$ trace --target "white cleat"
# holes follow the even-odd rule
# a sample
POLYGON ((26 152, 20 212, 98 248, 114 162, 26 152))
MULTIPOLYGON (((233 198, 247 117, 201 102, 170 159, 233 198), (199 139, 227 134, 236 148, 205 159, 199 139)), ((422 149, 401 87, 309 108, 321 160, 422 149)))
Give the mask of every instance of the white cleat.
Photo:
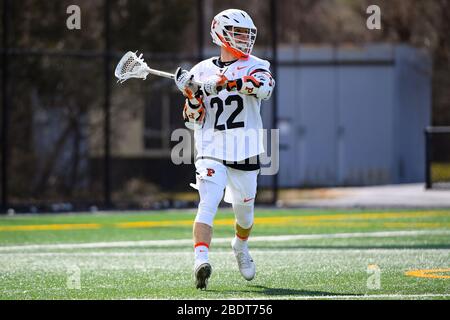
POLYGON ((241 275, 247 280, 250 281, 255 277, 256 269, 255 264, 252 258, 249 253, 248 246, 246 245, 241 248, 237 249, 235 245, 235 239, 233 239, 232 243, 232 247, 235 257, 236 258, 241 275))

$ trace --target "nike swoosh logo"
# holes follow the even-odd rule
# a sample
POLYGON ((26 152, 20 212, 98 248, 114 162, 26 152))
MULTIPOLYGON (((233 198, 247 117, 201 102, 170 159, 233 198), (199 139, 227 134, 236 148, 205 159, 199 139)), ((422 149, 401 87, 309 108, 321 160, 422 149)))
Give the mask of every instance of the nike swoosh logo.
POLYGON ((245 66, 241 67, 237 67, 237 70, 241 70, 247 67, 245 66))
POLYGON ((244 199, 244 203, 248 202, 254 199, 255 198, 251 198, 247 199, 244 199))

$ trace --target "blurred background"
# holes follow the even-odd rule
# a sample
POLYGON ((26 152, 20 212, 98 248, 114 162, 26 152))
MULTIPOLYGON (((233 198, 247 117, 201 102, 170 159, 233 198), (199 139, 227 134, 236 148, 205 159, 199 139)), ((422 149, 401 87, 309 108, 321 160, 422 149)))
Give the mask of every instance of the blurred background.
POLYGON ((170 80, 151 76, 145 81, 132 79, 119 86, 112 72, 124 52, 139 50, 152 68, 173 72, 179 65, 189 69, 198 62, 219 52, 209 36, 211 19, 220 11, 230 8, 243 9, 251 15, 258 29, 254 54, 269 61, 277 82, 277 89, 272 99, 261 106, 265 129, 280 128, 280 164, 278 176, 260 176, 258 204, 273 204, 283 197, 285 190, 305 190, 314 188, 422 183, 429 188, 449 186, 450 176, 450 0, 444 0, 249 0, 245 1, 189 0, 0 0, 1 64, 1 149, 0 191, 2 213, 12 208, 17 212, 41 212, 110 209, 153 209, 195 206, 198 196, 188 185, 196 179, 193 165, 174 165, 171 160, 171 132, 184 126, 181 115, 183 98, 170 80), (381 8, 381 30, 369 30, 366 25, 368 6, 374 4, 381 8), (81 29, 68 30, 66 22, 70 15, 66 9, 71 5, 78 5, 81 11, 81 29))

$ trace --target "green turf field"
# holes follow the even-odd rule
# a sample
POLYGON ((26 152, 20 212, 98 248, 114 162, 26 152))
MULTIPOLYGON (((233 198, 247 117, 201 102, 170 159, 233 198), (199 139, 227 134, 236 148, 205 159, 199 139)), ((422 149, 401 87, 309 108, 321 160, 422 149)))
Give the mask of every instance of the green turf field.
POLYGON ((25 215, 0 218, 0 299, 229 299, 234 298, 255 299, 450 299, 450 210, 415 211, 401 210, 368 211, 344 210, 273 210, 265 209, 256 211, 256 221, 250 244, 251 251, 257 267, 257 277, 249 283, 240 277, 229 243, 233 234, 233 214, 223 209, 217 216, 210 256, 213 272, 207 291, 199 291, 194 288, 191 231, 195 211, 136 213, 111 213, 59 215, 25 215))

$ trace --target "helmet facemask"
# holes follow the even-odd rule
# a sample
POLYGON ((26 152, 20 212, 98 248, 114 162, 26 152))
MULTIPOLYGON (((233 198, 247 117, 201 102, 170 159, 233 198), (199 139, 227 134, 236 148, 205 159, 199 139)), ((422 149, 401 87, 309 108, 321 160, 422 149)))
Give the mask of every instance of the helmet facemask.
POLYGON ((228 43, 231 47, 239 51, 244 55, 249 55, 253 48, 256 38, 257 30, 252 28, 247 28, 232 26, 226 26, 223 32, 224 38, 228 43))

